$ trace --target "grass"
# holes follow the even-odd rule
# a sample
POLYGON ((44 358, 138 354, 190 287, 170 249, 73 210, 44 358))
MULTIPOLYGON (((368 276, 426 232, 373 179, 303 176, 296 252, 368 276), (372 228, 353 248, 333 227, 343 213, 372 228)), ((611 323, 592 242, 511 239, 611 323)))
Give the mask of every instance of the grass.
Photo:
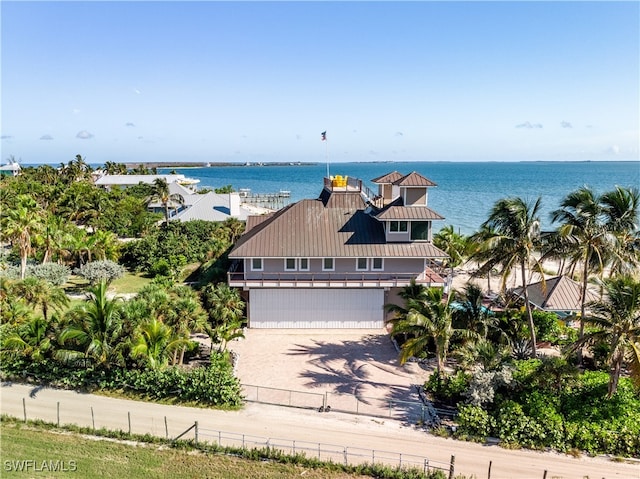
POLYGON ((165 445, 118 441, 86 436, 74 433, 47 430, 37 426, 25 425, 15 422, 2 422, 0 453, 3 460, 3 470, 7 473, 7 464, 17 464, 12 461, 33 460, 41 469, 18 472, 11 471, 10 475, 17 478, 39 476, 43 477, 106 478, 138 477, 151 478, 222 478, 229 479, 262 478, 269 479, 274 478, 290 479, 301 477, 316 479, 322 478, 339 479, 370 477, 329 470, 323 468, 315 469, 298 465, 249 460, 226 455, 205 453, 198 451, 171 448, 165 445), (59 461, 59 466, 65 465, 67 472, 41 472, 43 461, 59 461))
POLYGON ((145 277, 140 273, 134 273, 126 272, 124 276, 113 281, 109 286, 109 290, 114 290, 118 294, 125 294, 136 293, 151 282, 150 278, 145 277))

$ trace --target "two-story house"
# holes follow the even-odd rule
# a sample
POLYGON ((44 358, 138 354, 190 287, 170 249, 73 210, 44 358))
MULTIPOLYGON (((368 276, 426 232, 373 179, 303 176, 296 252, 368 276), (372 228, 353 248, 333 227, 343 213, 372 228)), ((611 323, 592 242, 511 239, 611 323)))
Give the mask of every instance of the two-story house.
POLYGON ((405 175, 394 172, 372 180, 379 187, 378 195, 371 193, 361 180, 350 178, 325 178, 323 189, 318 199, 301 200, 269 215, 248 217, 246 231, 228 256, 233 262, 228 278, 229 286, 241 288, 248 303, 249 326, 253 328, 382 328, 386 315, 383 304, 398 301, 398 292, 413 279, 427 286, 444 286, 445 280, 440 274, 439 264, 446 254, 432 244, 432 222, 444 218, 428 207, 428 189, 436 184, 416 172, 405 175))

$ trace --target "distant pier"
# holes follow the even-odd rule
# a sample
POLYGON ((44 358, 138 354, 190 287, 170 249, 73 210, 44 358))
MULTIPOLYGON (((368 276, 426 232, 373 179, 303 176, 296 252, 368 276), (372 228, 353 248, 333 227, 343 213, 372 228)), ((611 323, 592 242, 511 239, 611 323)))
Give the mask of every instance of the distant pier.
POLYGON ((264 194, 260 193, 252 193, 250 189, 246 188, 241 188, 239 191, 241 202, 249 205, 276 210, 280 209, 288 205, 291 199, 291 192, 286 190, 282 190, 276 193, 268 193, 264 194))

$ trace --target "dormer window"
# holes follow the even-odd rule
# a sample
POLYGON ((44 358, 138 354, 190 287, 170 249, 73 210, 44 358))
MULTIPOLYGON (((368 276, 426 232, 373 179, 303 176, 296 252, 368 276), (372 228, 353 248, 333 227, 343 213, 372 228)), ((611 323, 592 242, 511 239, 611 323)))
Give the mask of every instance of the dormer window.
POLYGON ((406 221, 390 221, 390 232, 407 232, 408 230, 408 222, 406 221))

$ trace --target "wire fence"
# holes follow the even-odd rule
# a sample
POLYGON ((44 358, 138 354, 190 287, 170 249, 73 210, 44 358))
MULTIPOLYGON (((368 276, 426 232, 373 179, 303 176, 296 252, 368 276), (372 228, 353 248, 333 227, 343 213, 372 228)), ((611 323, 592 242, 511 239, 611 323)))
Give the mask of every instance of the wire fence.
POLYGON ((268 437, 201 427, 196 420, 185 429, 185 422, 172 424, 166 415, 161 423, 153 419, 132 416, 130 411, 94 410, 94 406, 87 406, 85 410, 63 406, 60 401, 53 403, 40 403, 37 408, 30 404, 27 408, 27 398, 22 398, 22 418, 25 422, 29 420, 43 420, 61 426, 72 424, 97 430, 120 431, 130 434, 146 434, 174 441, 181 440, 192 440, 197 444, 208 444, 230 448, 279 450, 286 455, 303 455, 308 458, 347 465, 379 464, 408 469, 418 469, 427 472, 434 470, 443 470, 452 478, 455 460, 453 455, 449 463, 434 461, 425 457, 397 452, 283 438, 268 437))

